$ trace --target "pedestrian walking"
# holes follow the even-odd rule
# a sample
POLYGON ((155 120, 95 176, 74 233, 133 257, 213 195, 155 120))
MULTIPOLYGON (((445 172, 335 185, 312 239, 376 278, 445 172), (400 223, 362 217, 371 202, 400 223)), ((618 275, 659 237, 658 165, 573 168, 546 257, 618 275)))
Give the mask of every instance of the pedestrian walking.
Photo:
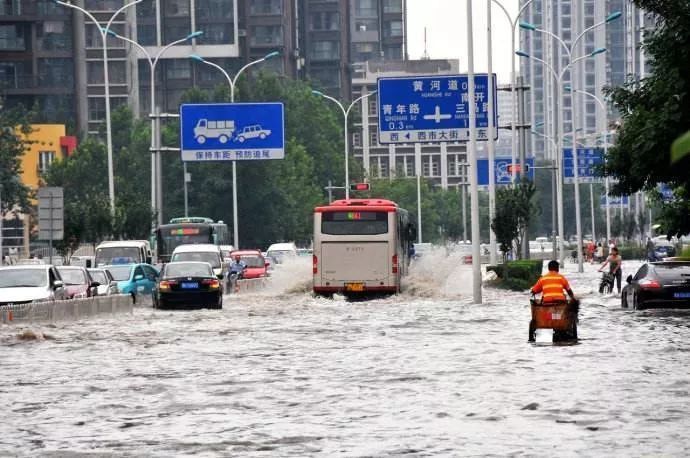
POLYGON ((622 258, 619 253, 618 249, 614 246, 611 251, 605 262, 602 264, 598 270, 600 273, 608 264, 609 268, 609 272, 613 275, 616 282, 617 291, 620 295, 621 290, 622 270, 622 258))

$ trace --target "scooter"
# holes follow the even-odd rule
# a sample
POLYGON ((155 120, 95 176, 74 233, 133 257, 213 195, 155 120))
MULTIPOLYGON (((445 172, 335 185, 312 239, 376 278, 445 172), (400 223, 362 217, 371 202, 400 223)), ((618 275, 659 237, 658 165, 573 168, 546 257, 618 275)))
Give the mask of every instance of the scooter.
POLYGON ((608 294, 613 291, 614 283, 615 278, 613 274, 609 272, 604 272, 601 279, 599 287, 599 294, 608 294))
POLYGON ((243 278, 243 272, 231 271, 228 276, 227 289, 228 294, 234 293, 238 292, 238 286, 237 281, 243 278))

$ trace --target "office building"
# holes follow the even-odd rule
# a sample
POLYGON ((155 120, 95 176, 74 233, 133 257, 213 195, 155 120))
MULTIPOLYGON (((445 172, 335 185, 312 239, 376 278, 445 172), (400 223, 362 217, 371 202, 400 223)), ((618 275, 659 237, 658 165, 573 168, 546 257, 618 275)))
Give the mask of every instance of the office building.
MULTIPOLYGON (((466 143, 457 142, 427 143, 384 145, 378 143, 377 99, 373 96, 364 98, 358 105, 360 121, 356 123, 351 139, 354 156, 362 160, 366 174, 372 178, 416 177, 418 174, 433 181, 444 189, 466 183, 466 143)), ((375 91, 378 77, 388 77, 421 75, 446 75, 459 73, 457 60, 418 60, 396 61, 370 61, 353 65, 352 85, 354 98, 375 91)))

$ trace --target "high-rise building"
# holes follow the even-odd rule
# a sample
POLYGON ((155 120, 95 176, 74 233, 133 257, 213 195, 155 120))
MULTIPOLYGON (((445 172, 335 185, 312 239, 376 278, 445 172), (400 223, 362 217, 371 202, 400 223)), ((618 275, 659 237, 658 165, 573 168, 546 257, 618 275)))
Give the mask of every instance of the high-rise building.
MULTIPOLYGON (((607 52, 580 61, 564 75, 563 87, 568 86, 591 93, 604 100, 604 87, 621 85, 630 74, 638 77, 645 72, 644 55, 639 47, 644 26, 649 24, 650 18, 627 0, 607 0, 603 1, 587 0, 535 0, 526 8, 522 18, 539 29, 548 30, 562 39, 569 46, 586 29, 606 19, 609 14, 619 11, 623 13, 622 17, 590 31, 582 36, 573 52, 573 60, 603 46, 607 52)), ((556 81, 550 72, 540 63, 532 59, 522 58, 520 64, 521 71, 530 87, 528 106, 530 117, 535 123, 543 123, 545 134, 555 138, 557 133, 554 129, 559 116, 563 116, 566 134, 572 131, 571 106, 574 98, 575 118, 579 136, 584 141, 608 130, 604 114, 594 99, 580 94, 572 95, 566 88, 563 105, 557 100, 556 81)), ((539 31, 521 30, 520 47, 524 51, 551 64, 557 74, 568 62, 567 53, 560 42, 539 31)), ((547 155, 548 140, 538 136, 532 136, 530 148, 539 158, 547 155)), ((609 124, 618 115, 609 109, 609 124)), ((526 0, 521 0, 520 4, 524 6, 526 0)))
POLYGON ((78 92, 74 87, 80 87, 76 70, 75 51, 75 38, 79 35, 75 31, 72 12, 48 0, 24 1, 20 0, 0 1, 0 93, 6 106, 22 104, 29 109, 37 105, 40 121, 63 122, 84 119, 85 113, 77 109, 78 92))
MULTIPOLYGON (((413 177, 420 175, 436 182, 444 189, 466 183, 466 144, 461 142, 453 142, 383 145, 378 143, 378 125, 376 97, 364 97, 357 108, 361 120, 355 124, 355 128, 351 138, 354 155, 362 160, 367 175, 374 178, 413 177)), ((354 65, 352 81, 353 98, 375 91, 378 77, 387 77, 422 75, 441 75, 458 74, 458 60, 407 60, 405 61, 371 61, 354 65)))

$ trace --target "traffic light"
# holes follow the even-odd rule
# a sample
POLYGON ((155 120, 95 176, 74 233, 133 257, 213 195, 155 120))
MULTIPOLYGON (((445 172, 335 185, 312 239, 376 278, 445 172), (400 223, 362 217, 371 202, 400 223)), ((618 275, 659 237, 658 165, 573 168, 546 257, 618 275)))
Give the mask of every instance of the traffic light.
MULTIPOLYGON (((515 164, 514 168, 512 164, 508 164, 506 169, 508 173, 512 174, 514 169, 516 174, 520 174, 521 169, 519 164, 515 164)), ((529 173, 529 164, 525 164, 525 170, 524 168, 525 173, 529 173)))
POLYGON ((370 190, 370 184, 368 183, 352 183, 349 185, 351 191, 366 191, 370 190))

